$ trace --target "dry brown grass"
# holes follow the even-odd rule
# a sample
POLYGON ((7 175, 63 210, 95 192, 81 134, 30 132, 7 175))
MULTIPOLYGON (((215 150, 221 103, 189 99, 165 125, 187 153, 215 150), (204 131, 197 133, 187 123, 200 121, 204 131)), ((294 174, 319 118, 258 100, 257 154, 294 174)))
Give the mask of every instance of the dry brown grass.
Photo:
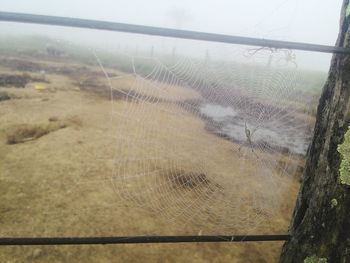
POLYGON ((83 122, 81 118, 79 116, 75 115, 71 116, 70 116, 66 118, 64 122, 68 125, 71 126, 73 126, 77 128, 81 128, 83 126, 83 122))
MULTIPOLYGON (((200 222, 170 220, 161 213, 155 213, 148 209, 149 205, 159 206, 170 213, 176 212, 176 202, 171 206, 165 191, 153 192, 155 199, 147 200, 147 193, 140 195, 141 208, 132 200, 118 198, 120 189, 130 194, 144 191, 147 184, 151 186, 171 173, 173 181, 167 180, 159 190, 172 190, 173 196, 189 205, 191 193, 195 194, 199 185, 209 188, 220 185, 220 191, 231 194, 223 197, 229 199, 239 196, 240 200, 252 200, 249 191, 264 193, 267 201, 275 197, 261 177, 252 175, 248 172, 256 171, 255 161, 247 159, 247 172, 237 171, 241 161, 233 152, 233 144, 207 132, 203 121, 176 105, 163 103, 143 105, 134 103, 128 119, 116 114, 111 117, 111 108, 118 114, 132 104, 123 100, 113 101, 112 108, 110 101, 97 98, 81 91, 71 84, 71 80, 62 75, 47 75, 51 85, 56 87, 57 93, 46 94, 27 89, 16 89, 10 92, 26 92, 26 98, 0 104, 0 139, 0 214, 0 231, 3 236, 96 236, 154 234, 174 235, 179 234, 192 234, 200 222), (181 171, 168 171, 168 162, 158 162, 156 167, 164 173, 123 184, 111 184, 108 178, 116 172, 116 161, 122 157, 147 158, 155 156, 181 164, 181 171), (156 141, 158 144, 144 144, 140 147, 133 144, 123 147, 123 138, 135 138, 141 141, 156 141), (14 142, 34 138, 30 143, 7 144, 7 133, 15 131, 14 142), (198 169, 199 162, 204 168, 198 169), (233 186, 227 182, 237 182, 233 186), (63 130, 61 124, 67 125, 63 130)), ((65 247, 14 247, 0 248, 0 262, 140 262, 243 262, 247 263, 276 262, 282 243, 272 242, 264 244, 184 244, 65 247)), ((280 176, 276 182, 284 193, 281 208, 272 219, 271 223, 255 229, 255 233, 284 233, 287 229, 299 184, 294 180, 280 176)), ((146 89, 136 91, 167 100, 172 98, 183 99, 195 99, 198 95, 185 88, 171 90, 164 86, 162 91, 156 92, 146 89)), ((214 222, 204 221, 203 235, 209 233, 206 228, 215 227, 214 222)), ((250 225, 242 221, 237 231, 251 231, 250 225)), ((115 83, 120 88, 129 88, 130 81, 115 83)), ((136 172, 142 168, 135 163, 127 168, 136 172)), ((216 203, 218 213, 222 213, 225 204, 216 203)), ((230 223, 235 219, 228 216, 223 219, 222 224, 230 223)), ((210 196, 213 190, 202 191, 203 196, 210 196)), ((248 208, 244 208, 241 213, 249 212, 248 208)), ((267 159, 275 156, 265 155, 267 159)), ((267 211, 270 204, 266 201, 267 211)))
MULTIPOLYGON (((157 98, 158 100, 171 101, 183 101, 193 99, 198 99, 202 97, 197 91, 193 90, 177 85, 171 84, 173 85, 166 84, 144 79, 141 85, 135 85, 134 82, 135 81, 133 76, 123 76, 125 77, 113 78, 111 79, 111 83, 114 90, 128 90, 135 94, 141 94, 147 97, 157 98)), ((108 84, 104 79, 104 83, 108 84)))

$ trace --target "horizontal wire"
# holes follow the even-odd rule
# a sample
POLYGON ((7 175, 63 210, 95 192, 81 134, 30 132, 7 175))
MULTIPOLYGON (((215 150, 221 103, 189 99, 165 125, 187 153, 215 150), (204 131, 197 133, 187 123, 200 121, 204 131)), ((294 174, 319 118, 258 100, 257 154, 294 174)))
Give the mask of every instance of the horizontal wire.
POLYGON ((180 30, 168 28, 155 27, 122 23, 95 20, 64 17, 40 15, 0 11, 0 21, 28 23, 62 26, 114 31, 150 35, 168 37, 216 42, 232 44, 236 44, 267 47, 274 48, 281 48, 330 53, 335 53, 350 54, 350 49, 341 47, 306 43, 254 38, 230 35, 200 32, 196 31, 180 30))
POLYGON ((252 241, 250 242, 265 241, 287 241, 290 239, 290 235, 231 235, 233 236, 225 235, 223 236, 136 236, 114 237, 6 237, 0 238, 0 246, 14 246, 37 245, 88 245, 111 244, 135 244, 158 243, 190 243, 201 242, 199 243, 208 242, 245 242, 252 241))

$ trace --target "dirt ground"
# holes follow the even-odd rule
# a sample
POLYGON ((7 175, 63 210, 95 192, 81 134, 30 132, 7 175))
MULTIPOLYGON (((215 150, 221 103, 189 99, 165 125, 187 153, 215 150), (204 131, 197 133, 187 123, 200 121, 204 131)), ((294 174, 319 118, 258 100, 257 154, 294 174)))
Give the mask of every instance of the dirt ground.
MULTIPOLYGON (((150 87, 155 83, 144 81, 142 86, 136 85, 132 76, 118 78, 122 73, 108 68, 109 73, 115 77, 111 82, 116 89, 110 92, 107 81, 99 68, 69 63, 37 61, 48 68, 64 68, 65 70, 49 70, 45 73, 14 69, 13 63, 0 64, 0 75, 13 75, 30 74, 30 78, 23 88, 4 82, 0 90, 8 95, 0 104, 0 236, 98 236, 216 234, 286 234, 299 185, 295 176, 274 175, 271 180, 253 173, 262 168, 261 163, 277 157, 266 154, 258 161, 248 156, 244 171, 237 169, 242 161, 237 151, 238 145, 211 134, 206 130, 204 121, 173 102, 198 99, 201 95, 192 90, 177 86, 169 87, 163 83, 158 85, 159 89, 156 93, 150 87), (252 211, 254 202, 258 202, 258 211, 252 211), (146 170, 148 176, 134 177, 146 170), (139 103, 131 97, 151 103, 139 103), (226 200, 237 200, 240 206, 226 200)), ((277 262, 282 242, 253 243, 192 244, 69 246, 0 247, 0 262, 248 262, 277 262)), ((279 160, 285 164, 300 164, 300 159, 290 159, 281 155, 279 160)))

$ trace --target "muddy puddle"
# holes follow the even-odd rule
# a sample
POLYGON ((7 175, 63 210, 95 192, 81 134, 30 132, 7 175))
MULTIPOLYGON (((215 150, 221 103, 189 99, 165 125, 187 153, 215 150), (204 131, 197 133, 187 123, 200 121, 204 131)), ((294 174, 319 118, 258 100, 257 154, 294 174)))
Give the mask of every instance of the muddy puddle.
POLYGON ((276 151, 300 155, 304 155, 311 140, 312 131, 311 133, 310 125, 292 115, 285 114, 284 116, 273 116, 269 117, 253 116, 242 113, 239 108, 236 109, 231 106, 224 106, 217 104, 205 103, 200 106, 200 112, 202 116, 206 121, 206 126, 209 131, 221 137, 243 144, 247 144, 246 127, 251 135, 252 145, 248 146, 261 149, 260 150, 272 152, 276 151))

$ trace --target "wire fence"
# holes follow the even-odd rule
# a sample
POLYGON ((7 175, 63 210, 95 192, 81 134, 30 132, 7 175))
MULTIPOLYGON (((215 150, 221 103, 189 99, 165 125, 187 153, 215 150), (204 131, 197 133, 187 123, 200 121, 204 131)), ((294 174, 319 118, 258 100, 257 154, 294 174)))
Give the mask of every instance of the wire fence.
POLYGON ((189 243, 228 242, 271 241, 286 241, 290 239, 290 235, 238 235, 228 236, 223 236, 137 236, 115 237, 28 237, 6 238, 0 238, 0 246, 37 245, 84 245, 107 244, 134 244, 157 243, 189 243))
MULTIPOLYGON (((0 12, 0 21, 27 23, 60 26, 83 28, 112 31, 132 33, 177 38, 216 42, 275 48, 281 48, 320 52, 327 53, 350 54, 350 49, 341 47, 305 43, 282 41, 227 35, 164 28, 103 21, 73 18, 6 12, 0 12)), ((279 241, 286 241, 290 240, 291 236, 287 234, 281 235, 246 235, 190 236, 137 236, 115 237, 0 237, 0 246, 45 245, 83 245, 106 244, 129 244, 152 243, 182 243, 205 242, 220 242, 279 241)))
POLYGON ((192 31, 147 26, 113 22, 63 17, 30 14, 7 12, 0 12, 0 21, 16 22, 62 26, 83 28, 132 33, 168 37, 215 42, 231 44, 236 44, 265 47, 276 48, 281 48, 301 50, 328 53, 333 53, 350 54, 350 49, 341 47, 322 45, 306 43, 283 41, 236 36, 192 31))

